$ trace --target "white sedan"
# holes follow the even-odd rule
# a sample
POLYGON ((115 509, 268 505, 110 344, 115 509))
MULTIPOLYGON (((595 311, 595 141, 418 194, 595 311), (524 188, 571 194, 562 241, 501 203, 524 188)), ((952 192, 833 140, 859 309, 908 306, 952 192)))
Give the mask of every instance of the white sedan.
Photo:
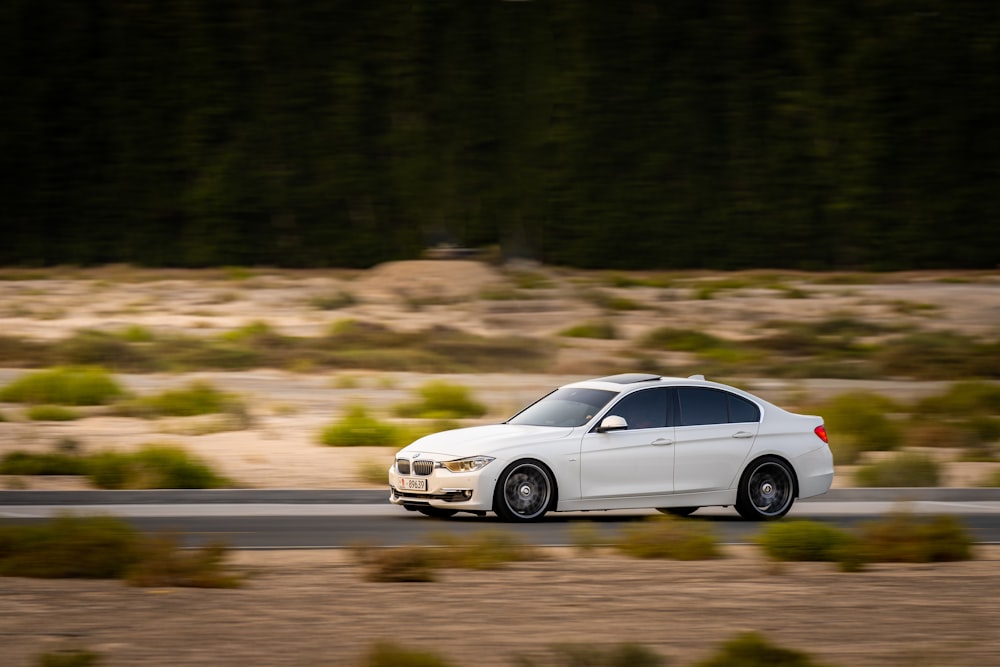
POLYGON ((482 515, 490 510, 506 521, 537 521, 550 511, 570 511, 650 508, 682 516, 706 506, 733 506, 747 520, 768 520, 785 516, 795 500, 828 492, 835 472, 822 418, 791 413, 745 391, 694 376, 685 379, 633 373, 571 383, 553 391, 503 423, 451 430, 422 437, 398 452, 389 472, 390 502, 430 516, 448 517, 462 510, 482 515))

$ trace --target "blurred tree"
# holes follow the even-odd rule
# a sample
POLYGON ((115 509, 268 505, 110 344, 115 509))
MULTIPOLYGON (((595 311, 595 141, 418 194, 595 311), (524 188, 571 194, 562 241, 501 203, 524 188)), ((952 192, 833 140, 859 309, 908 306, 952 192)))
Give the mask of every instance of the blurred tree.
POLYGON ((0 264, 130 262, 153 265, 271 264, 293 266, 361 266, 415 255, 435 241, 501 246, 505 254, 583 267, 866 268, 994 267, 1000 258, 1000 4, 986 0, 704 1, 574 1, 363 0, 118 2, 113 0, 8 0, 0 5, 0 264))

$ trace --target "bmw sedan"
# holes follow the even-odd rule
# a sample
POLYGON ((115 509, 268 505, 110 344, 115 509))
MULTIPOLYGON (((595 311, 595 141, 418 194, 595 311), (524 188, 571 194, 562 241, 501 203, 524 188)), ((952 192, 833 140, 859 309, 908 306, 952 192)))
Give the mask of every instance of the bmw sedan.
POLYGON ((507 521, 539 521, 547 512, 651 508, 682 517, 704 506, 733 506, 747 520, 770 520, 785 516, 795 500, 825 493, 831 486, 835 469, 822 418, 791 413, 745 391, 696 376, 677 378, 631 373, 573 383, 554 390, 503 423, 451 430, 422 437, 398 452, 389 472, 390 502, 430 516, 449 517, 461 511, 483 515, 488 511, 507 521))

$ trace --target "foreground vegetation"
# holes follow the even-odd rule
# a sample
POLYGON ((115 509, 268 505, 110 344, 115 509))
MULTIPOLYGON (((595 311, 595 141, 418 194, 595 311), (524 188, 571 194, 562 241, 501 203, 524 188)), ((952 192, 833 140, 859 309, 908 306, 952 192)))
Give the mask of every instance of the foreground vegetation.
POLYGON ((239 586, 240 578, 225 571, 223 565, 227 549, 219 543, 188 550, 180 549, 180 538, 175 536, 145 536, 120 519, 108 516, 84 517, 65 515, 37 525, 0 525, 0 575, 43 578, 103 578, 121 579, 134 586, 182 586, 212 588, 239 586))

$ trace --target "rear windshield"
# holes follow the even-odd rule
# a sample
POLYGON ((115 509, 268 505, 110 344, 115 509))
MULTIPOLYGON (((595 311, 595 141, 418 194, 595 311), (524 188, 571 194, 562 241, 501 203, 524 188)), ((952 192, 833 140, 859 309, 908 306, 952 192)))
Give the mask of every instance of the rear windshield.
POLYGON ((507 424, 522 425, 573 427, 582 426, 590 421, 618 393, 613 391, 581 388, 562 388, 554 391, 523 410, 508 421, 507 424))

